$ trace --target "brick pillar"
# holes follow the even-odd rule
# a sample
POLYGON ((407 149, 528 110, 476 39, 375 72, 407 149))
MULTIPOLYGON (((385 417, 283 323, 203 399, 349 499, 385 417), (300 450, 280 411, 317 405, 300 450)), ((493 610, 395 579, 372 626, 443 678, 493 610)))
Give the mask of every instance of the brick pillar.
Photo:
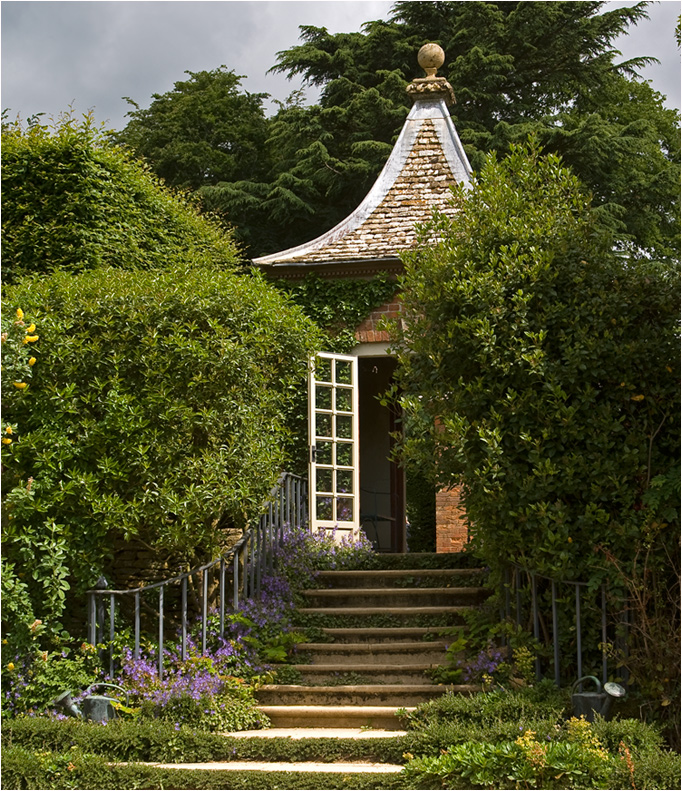
POLYGON ((462 551, 468 539, 468 532, 464 509, 461 503, 461 486, 454 487, 436 492, 436 552, 441 553, 462 551))

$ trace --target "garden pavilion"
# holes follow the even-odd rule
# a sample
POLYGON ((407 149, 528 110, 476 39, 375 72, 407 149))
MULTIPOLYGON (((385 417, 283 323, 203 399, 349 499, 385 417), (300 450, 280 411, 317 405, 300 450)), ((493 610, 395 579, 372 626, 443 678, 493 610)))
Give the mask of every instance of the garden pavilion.
MULTIPOLYGON (((388 333, 380 327, 382 318, 400 318, 400 298, 397 292, 393 299, 372 312, 355 330, 356 345, 349 356, 319 353, 311 366, 309 393, 310 529, 337 528, 337 535, 355 534, 362 528, 380 551, 404 552, 407 548, 404 473, 389 457, 399 417, 391 408, 380 405, 377 397, 388 389, 397 363, 390 354, 388 333)), ((444 52, 437 44, 424 44, 417 59, 427 76, 413 80, 406 89, 414 102, 387 162, 365 199, 345 220, 310 242, 253 260, 269 278, 300 279, 312 273, 321 278, 367 279, 384 272, 395 279, 404 269, 399 255, 416 245, 416 226, 430 219, 434 210, 447 214, 455 211, 450 202, 450 188, 456 184, 469 184, 472 171, 447 107, 456 102, 450 83, 435 74, 444 62, 444 52)), ((436 494, 437 551, 459 551, 466 540, 466 530, 457 487, 436 494)))

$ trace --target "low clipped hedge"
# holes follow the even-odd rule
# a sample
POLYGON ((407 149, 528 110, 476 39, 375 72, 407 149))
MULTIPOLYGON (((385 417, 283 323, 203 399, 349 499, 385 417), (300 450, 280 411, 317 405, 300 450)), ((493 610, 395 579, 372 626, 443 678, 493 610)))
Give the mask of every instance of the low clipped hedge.
POLYGON ((74 750, 67 753, 35 753, 19 746, 3 750, 2 757, 3 787, 7 789, 270 789, 395 789, 404 788, 404 780, 400 774, 319 773, 247 770, 243 771, 172 769, 135 764, 125 765, 112 764, 104 757, 74 750))
POLYGON ((177 729, 171 724, 158 721, 151 722, 115 720, 104 726, 73 719, 59 721, 47 718, 20 717, 4 722, 2 732, 3 749, 17 747, 38 751, 65 753, 75 746, 87 754, 100 754, 117 761, 188 762, 203 762, 237 760, 282 761, 340 761, 365 759, 377 762, 404 763, 403 753, 409 748, 414 748, 418 738, 382 738, 367 740, 316 738, 305 739, 232 737, 184 727, 177 729))

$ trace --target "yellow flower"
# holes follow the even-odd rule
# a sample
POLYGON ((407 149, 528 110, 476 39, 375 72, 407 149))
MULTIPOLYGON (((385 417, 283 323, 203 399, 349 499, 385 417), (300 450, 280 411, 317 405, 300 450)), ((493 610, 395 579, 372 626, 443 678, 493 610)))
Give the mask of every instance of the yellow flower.
POLYGON ((6 433, 11 435, 13 432, 11 425, 7 425, 5 431, 6 433))
POLYGON ((36 341, 40 338, 39 337, 38 335, 28 335, 23 339, 24 344, 31 343, 36 341))
POLYGON ((11 672, 15 667, 14 663, 10 662, 7 666, 7 670, 11 672))
POLYGON ((29 366, 33 367, 32 366, 36 363, 36 358, 34 357, 30 357, 28 361, 29 366))
POLYGON ((30 325, 25 331, 27 334, 34 333, 36 328, 36 324, 32 323, 30 325))
POLYGON ((20 320, 22 320, 24 316, 23 310, 21 308, 17 308, 16 313, 17 318, 20 320))
POLYGON ((631 396, 631 400, 638 402, 643 401, 645 397, 644 395, 640 394, 636 395, 631 396))
POLYGON ((27 383, 23 382, 15 382, 13 383, 15 387, 21 390, 25 389, 27 387, 27 383))
POLYGON ((6 444, 7 445, 11 444, 13 440, 10 438, 6 437, 2 439, 2 444, 6 444))

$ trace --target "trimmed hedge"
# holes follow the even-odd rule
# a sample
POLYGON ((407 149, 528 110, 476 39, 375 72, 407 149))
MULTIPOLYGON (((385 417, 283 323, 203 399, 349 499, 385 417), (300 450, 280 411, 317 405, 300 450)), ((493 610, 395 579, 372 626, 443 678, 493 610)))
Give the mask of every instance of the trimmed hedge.
POLYGON ((102 726, 74 719, 59 721, 43 718, 22 717, 4 722, 2 730, 2 747, 19 746, 27 749, 65 752, 75 745, 85 753, 103 754, 116 761, 195 762, 238 760, 282 761, 314 761, 329 762, 367 759, 375 762, 404 763, 403 752, 417 749, 418 737, 392 737, 363 740, 323 738, 293 739, 286 738, 234 737, 182 727, 177 731, 172 724, 160 722, 134 722, 118 720, 102 726))
POLYGON ((51 127, 33 124, 24 129, 16 121, 2 126, 2 261, 4 282, 12 282, 29 273, 47 273, 61 268, 74 272, 101 266, 134 269, 164 268, 177 260, 199 259, 217 268, 232 269, 238 265, 237 248, 232 238, 216 223, 200 215, 190 201, 164 187, 146 166, 119 147, 113 146, 95 126, 89 115, 79 122, 66 114, 51 127))
MULTIPOLYGON (((296 740, 285 738, 239 738, 175 727, 164 723, 114 721, 105 726, 74 720, 59 721, 42 718, 20 718, 3 722, 2 737, 3 786, 7 788, 321 788, 405 788, 401 775, 373 775, 368 778, 338 774, 306 776, 294 773, 275 773, 167 770, 138 766, 107 766, 107 762, 208 762, 238 760, 271 761, 316 761, 325 762, 361 760, 405 764, 408 753, 417 756, 438 756, 454 744, 470 742, 496 743, 517 738, 520 728, 535 730, 539 739, 554 735, 557 722, 555 702, 548 701, 546 717, 529 707, 520 727, 517 715, 523 715, 518 698, 510 701, 507 707, 481 705, 481 696, 463 698, 457 714, 452 708, 452 700, 443 699, 440 707, 430 704, 431 713, 442 715, 430 718, 430 722, 404 736, 365 740, 314 738, 296 740)), ((661 749, 662 737, 655 727, 638 721, 617 719, 610 722, 598 721, 591 729, 607 750, 617 755, 621 740, 629 749, 633 763, 632 777, 625 761, 610 779, 613 788, 630 788, 633 778, 638 788, 667 789, 680 787, 680 755, 661 749)))
POLYGON ((75 590, 91 587, 110 562, 115 537, 134 538, 152 547, 172 565, 211 558, 225 541, 225 528, 241 528, 255 515, 293 450, 292 420, 306 394, 307 358, 318 345, 319 332, 303 313, 258 275, 240 275, 207 267, 176 264, 163 271, 135 272, 101 268, 75 275, 65 272, 25 279, 3 291, 3 309, 12 314, 20 307, 35 325, 38 339, 32 346, 36 359, 30 384, 2 415, 15 426, 14 443, 3 446, 3 537, 6 560, 20 570, 28 563, 35 572, 24 579, 35 617, 52 627, 60 615, 59 606, 46 607, 45 590, 59 577, 53 562, 60 558, 75 590))
POLYGON ((404 789, 404 781, 401 774, 318 773, 246 770, 242 771, 172 769, 138 765, 112 765, 104 757, 72 751, 66 754, 48 753, 36 754, 18 746, 3 750, 2 757, 3 788, 8 789, 261 789, 288 789, 292 791, 302 789, 404 789))

